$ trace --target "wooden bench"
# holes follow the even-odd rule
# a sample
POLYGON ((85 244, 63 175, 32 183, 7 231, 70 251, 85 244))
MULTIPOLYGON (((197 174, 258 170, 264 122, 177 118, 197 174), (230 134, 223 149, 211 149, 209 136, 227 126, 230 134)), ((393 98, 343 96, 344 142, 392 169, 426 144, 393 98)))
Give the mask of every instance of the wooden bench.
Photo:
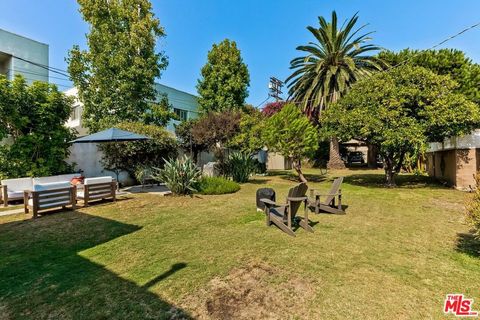
POLYGON ((70 205, 73 211, 76 209, 76 187, 71 185, 70 182, 55 182, 53 183, 37 184, 33 186, 33 190, 28 190, 24 191, 24 212, 28 214, 31 209, 34 218, 37 218, 39 211, 55 208, 65 208, 70 205))
POLYGON ((33 186, 33 179, 29 177, 23 178, 9 179, 1 180, 0 191, 0 197, 3 203, 3 207, 7 207, 9 201, 19 200, 23 200, 23 194, 24 190, 31 190, 33 186))
POLYGON ((112 177, 108 176, 109 177, 105 177, 85 178, 84 183, 83 190, 77 190, 77 198, 83 201, 85 206, 89 206, 88 205, 90 201, 95 200, 112 199, 112 201, 116 201, 116 195, 117 183, 112 177))

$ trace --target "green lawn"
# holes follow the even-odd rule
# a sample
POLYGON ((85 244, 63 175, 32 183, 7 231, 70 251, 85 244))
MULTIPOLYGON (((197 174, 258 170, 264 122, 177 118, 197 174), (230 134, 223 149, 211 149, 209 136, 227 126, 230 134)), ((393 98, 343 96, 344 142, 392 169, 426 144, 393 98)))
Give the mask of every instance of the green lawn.
POLYGON ((129 197, 113 204, 108 202, 77 210, 47 215, 36 220, 22 214, 0 218, 0 319, 146 319, 150 318, 283 319, 379 319, 443 318, 443 301, 447 293, 462 293, 475 300, 474 307, 480 310, 480 244, 472 239, 463 218, 463 204, 466 194, 430 183, 424 178, 401 175, 397 189, 386 189, 381 186, 383 172, 358 170, 338 172, 323 177, 310 170, 307 178, 316 180, 309 185, 327 189, 333 176, 346 175, 343 186, 344 202, 348 206, 346 215, 311 215, 315 231, 313 235, 299 228, 294 239, 273 226, 266 228, 262 214, 255 211, 255 190, 261 187, 275 187, 279 199, 284 198, 289 187, 295 183, 286 175, 259 177, 242 187, 238 193, 220 196, 164 197, 143 194, 129 197))

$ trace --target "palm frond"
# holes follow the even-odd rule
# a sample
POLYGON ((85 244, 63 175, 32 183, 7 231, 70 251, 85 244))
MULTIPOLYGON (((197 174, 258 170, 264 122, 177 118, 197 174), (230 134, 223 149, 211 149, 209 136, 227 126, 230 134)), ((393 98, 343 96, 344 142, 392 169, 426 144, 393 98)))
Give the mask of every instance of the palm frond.
POLYGON ((320 110, 347 92, 352 85, 358 80, 368 76, 375 70, 380 70, 386 66, 381 60, 367 54, 382 50, 379 46, 367 43, 371 38, 372 32, 361 33, 368 24, 356 28, 359 17, 357 13, 349 19, 345 20, 339 29, 337 13, 333 11, 329 22, 322 16, 318 17, 318 27, 308 26, 307 30, 312 34, 315 40, 305 45, 298 46, 297 50, 305 54, 291 60, 290 65, 292 73, 286 80, 290 99, 301 104, 305 111, 320 110))

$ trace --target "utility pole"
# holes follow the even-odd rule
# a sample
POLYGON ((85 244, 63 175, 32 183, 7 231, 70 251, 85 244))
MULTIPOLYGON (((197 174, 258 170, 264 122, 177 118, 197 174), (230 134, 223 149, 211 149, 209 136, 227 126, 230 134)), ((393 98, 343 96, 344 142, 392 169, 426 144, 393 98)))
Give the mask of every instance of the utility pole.
POLYGON ((281 90, 283 86, 283 82, 280 80, 274 77, 270 77, 269 88, 269 96, 270 96, 276 99, 276 102, 282 100, 280 96, 283 92, 281 90))

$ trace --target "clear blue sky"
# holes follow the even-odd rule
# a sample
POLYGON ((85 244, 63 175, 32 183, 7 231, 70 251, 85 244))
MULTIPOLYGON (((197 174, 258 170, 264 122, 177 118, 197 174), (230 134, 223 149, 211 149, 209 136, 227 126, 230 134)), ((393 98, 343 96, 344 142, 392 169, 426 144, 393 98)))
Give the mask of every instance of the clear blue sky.
MULTIPOLYGON (((248 65, 251 77, 249 103, 256 105, 267 97, 267 87, 269 76, 275 76, 283 80, 289 73, 289 61, 297 55, 295 47, 312 39, 304 27, 317 24, 317 15, 330 15, 335 8, 342 20, 359 11, 360 23, 370 23, 368 30, 375 31, 373 43, 395 51, 404 48, 427 48, 468 26, 480 21, 480 0, 412 0, 392 1, 380 0, 370 1, 348 0, 244 0, 240 1, 222 0, 152 0, 154 10, 168 36, 161 40, 158 47, 167 53, 170 63, 159 82, 192 93, 196 92, 195 86, 202 66, 205 62, 207 53, 212 44, 226 38, 236 40, 248 65)), ((0 28, 27 36, 50 45, 50 66, 66 69, 65 56, 74 43, 84 46, 87 27, 78 11, 78 6, 75 0, 3 0, 0 12, 0 28)), ((445 45, 463 50, 476 62, 480 62, 480 28, 476 28, 445 45)), ((54 82, 67 84, 59 79, 50 79, 54 82)))

